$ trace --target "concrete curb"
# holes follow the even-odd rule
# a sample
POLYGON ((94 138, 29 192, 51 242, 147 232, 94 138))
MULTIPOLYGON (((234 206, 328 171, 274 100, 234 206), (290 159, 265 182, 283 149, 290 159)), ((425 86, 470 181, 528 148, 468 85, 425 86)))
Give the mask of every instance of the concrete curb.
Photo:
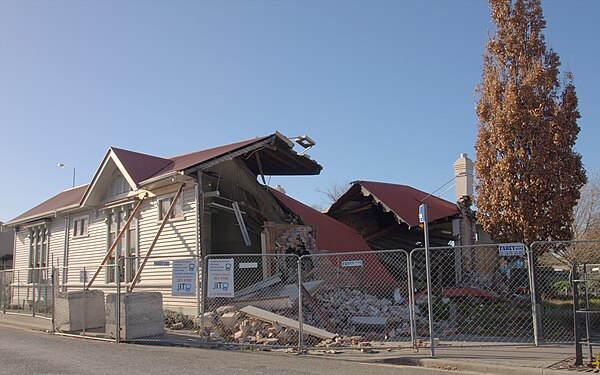
POLYGON ((510 375, 521 374, 526 375, 567 374, 572 374, 573 371, 542 368, 527 367, 488 363, 454 360, 456 359, 432 358, 415 358, 400 357, 384 359, 376 362, 408 366, 417 366, 429 368, 435 368, 439 369, 450 368, 454 370, 465 371, 479 372, 491 374, 506 375, 510 375))

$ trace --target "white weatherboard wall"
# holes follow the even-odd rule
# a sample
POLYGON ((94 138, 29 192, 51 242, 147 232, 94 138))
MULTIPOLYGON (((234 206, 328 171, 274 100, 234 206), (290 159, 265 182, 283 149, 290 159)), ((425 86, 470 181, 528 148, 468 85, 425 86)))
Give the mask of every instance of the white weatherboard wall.
MULTIPOLYGON (((73 221, 72 219, 69 227, 68 258, 68 271, 67 284, 72 286, 81 285, 80 280, 80 272, 85 268, 90 278, 102 261, 106 253, 106 234, 107 230, 105 213, 101 211, 89 211, 77 215, 89 215, 88 235, 81 237, 73 237, 73 221)), ((104 269, 99 275, 95 282, 97 287, 105 283, 104 269)))
MULTIPOLYGON (((196 304, 196 297, 171 297, 172 267, 173 259, 189 259, 196 255, 196 226, 195 217, 196 213, 195 196, 195 189, 189 188, 182 191, 183 207, 183 218, 173 219, 167 222, 149 259, 141 275, 141 280, 135 288, 136 291, 160 291, 163 295, 163 304, 165 309, 182 309, 191 314, 195 314, 196 304), (155 266, 154 261, 169 261, 169 266, 155 266)), ((140 214, 139 227, 139 240, 140 256, 145 256, 160 227, 160 222, 158 218, 158 201, 160 196, 145 203, 140 214)))

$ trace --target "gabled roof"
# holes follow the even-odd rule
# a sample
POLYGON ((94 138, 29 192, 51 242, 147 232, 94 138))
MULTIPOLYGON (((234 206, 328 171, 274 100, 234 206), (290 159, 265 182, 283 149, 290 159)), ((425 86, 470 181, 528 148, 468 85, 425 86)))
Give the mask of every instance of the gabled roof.
POLYGON ((9 221, 6 225, 12 225, 17 223, 36 219, 40 219, 54 215, 57 212, 69 208, 79 206, 79 203, 88 186, 88 184, 66 190, 60 193, 38 205, 13 219, 9 221))
POLYGON ((172 160, 162 158, 154 156, 117 148, 112 146, 111 149, 127 171, 129 175, 137 185, 154 175, 159 171, 174 163, 172 160))
POLYGON ((459 209, 456 204, 450 202, 409 186, 387 183, 367 181, 355 181, 350 189, 331 206, 328 211, 330 213, 341 209, 344 204, 352 200, 357 194, 361 193, 366 196, 371 195, 377 203, 382 204, 386 210, 392 211, 400 221, 404 222, 410 227, 414 227, 419 225, 419 220, 418 216, 419 206, 423 203, 427 204, 428 208, 428 218, 430 223, 440 219, 454 216, 460 213, 459 209))
MULTIPOLYGON (((316 245, 319 250, 335 253, 342 252, 372 251, 366 241, 350 227, 292 198, 281 192, 271 188, 267 188, 279 202, 288 209, 301 218, 305 225, 313 226, 317 229, 316 238, 316 245)), ((367 281, 388 284, 392 284, 395 282, 393 278, 374 254, 356 255, 355 258, 364 260, 369 270, 365 276, 367 281)))
POLYGON ((164 158, 113 147, 109 149, 90 183, 77 188, 77 193, 68 193, 71 189, 61 193, 12 220, 8 224, 13 224, 35 218, 48 212, 61 209, 72 208, 88 204, 91 191, 102 190, 97 185, 106 168, 118 168, 133 189, 141 187, 154 181, 169 177, 179 172, 189 173, 212 166, 225 160, 243 156, 243 160, 251 171, 257 174, 262 173, 266 175, 302 175, 319 174, 322 168, 319 164, 306 155, 299 155, 293 149, 293 143, 280 133, 276 132, 273 134, 168 158, 164 158))

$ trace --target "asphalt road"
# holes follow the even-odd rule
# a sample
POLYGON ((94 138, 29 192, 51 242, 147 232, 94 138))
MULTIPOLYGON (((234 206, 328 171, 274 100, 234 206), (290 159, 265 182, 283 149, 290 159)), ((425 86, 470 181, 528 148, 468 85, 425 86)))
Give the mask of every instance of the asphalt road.
POLYGON ((0 374, 158 374, 209 374, 213 375, 256 374, 282 374, 289 375, 312 374, 359 374, 363 375, 412 374, 422 375, 431 374, 440 375, 457 372, 449 372, 440 370, 388 365, 369 364, 269 352, 247 352, 207 349, 151 346, 120 344, 57 336, 17 329, 0 327, 0 374))

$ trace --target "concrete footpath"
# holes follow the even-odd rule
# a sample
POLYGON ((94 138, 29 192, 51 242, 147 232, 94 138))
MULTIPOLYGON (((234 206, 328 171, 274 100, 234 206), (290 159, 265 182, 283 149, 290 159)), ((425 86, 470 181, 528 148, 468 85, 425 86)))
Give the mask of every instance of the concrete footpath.
MULTIPOLYGON (((573 345, 546 345, 538 347, 530 345, 497 346, 472 344, 468 346, 442 345, 436 349, 436 358, 431 358, 428 348, 422 348, 417 352, 410 348, 402 347, 390 349, 380 349, 373 347, 373 352, 368 354, 353 350, 336 351, 334 355, 323 350, 312 350, 308 352, 310 356, 315 356, 335 360, 351 361, 365 363, 382 363, 390 365, 407 365, 458 371, 467 371, 494 374, 562 374, 582 371, 591 372, 591 368, 574 368, 569 365, 573 362, 574 350, 573 345)), ((51 332, 51 320, 28 315, 0 314, 0 326, 10 327, 45 332, 51 332)), ((163 345, 174 345, 168 338, 163 345)), ((154 345, 161 345, 160 341, 152 341, 154 345)))

